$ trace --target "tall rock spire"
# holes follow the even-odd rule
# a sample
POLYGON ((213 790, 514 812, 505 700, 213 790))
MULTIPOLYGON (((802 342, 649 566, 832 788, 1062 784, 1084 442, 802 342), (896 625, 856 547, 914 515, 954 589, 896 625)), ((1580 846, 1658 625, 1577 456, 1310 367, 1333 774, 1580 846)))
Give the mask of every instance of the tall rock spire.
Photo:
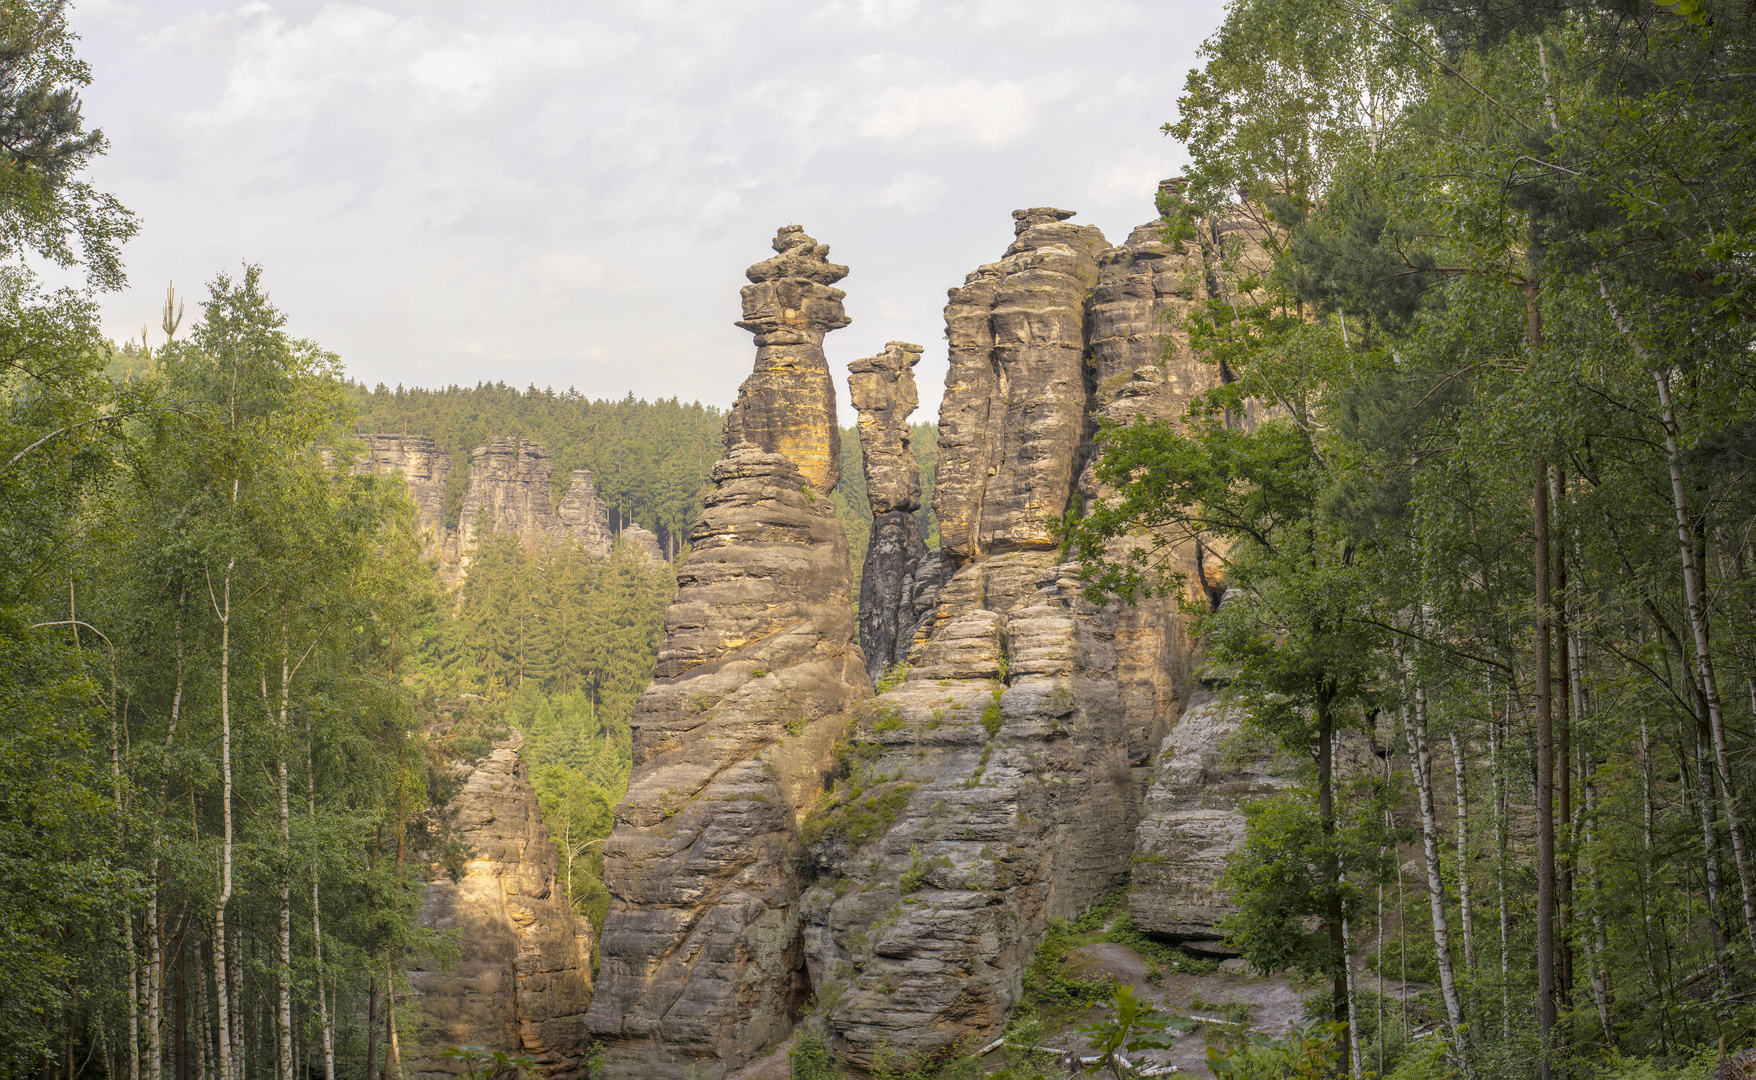
POLYGON ((918 624, 932 605, 916 603, 937 583, 938 559, 929 556, 914 514, 921 504, 919 468, 912 448, 909 418, 919 401, 913 370, 923 351, 922 346, 889 341, 883 354, 850 362, 848 382, 851 402, 857 410, 865 477, 873 518, 870 544, 864 564, 859 607, 860 641, 874 682, 885 669, 906 660, 918 624))
POLYGON ((652 682, 633 713, 633 776, 605 849, 605 879, 613 895, 600 943, 602 960, 586 1026, 609 1047, 613 1075, 636 1080, 682 1076, 691 1066, 714 1078, 766 1051, 787 1033, 807 989, 798 901, 806 882, 798 822, 835 767, 833 744, 846 730, 846 708, 872 693, 850 612, 847 540, 827 494, 837 474, 835 399, 820 346, 822 332, 844 324, 839 292, 825 286, 847 272, 822 261, 823 249, 792 226, 775 241, 781 256, 753 269, 743 297, 759 346, 756 367, 727 423, 728 445, 682 564, 652 682))
POLYGON ((727 417, 724 436, 727 452, 743 442, 788 457, 813 492, 827 494, 839 483, 840 447, 834 388, 822 346, 826 333, 850 324, 842 304, 845 293, 829 286, 847 276, 849 268, 827 262, 829 247, 818 243, 795 224, 779 228, 772 246, 779 255, 749 267, 745 274, 752 283, 741 290, 743 319, 736 324, 754 334, 758 350, 754 371, 741 387, 738 398, 727 417))

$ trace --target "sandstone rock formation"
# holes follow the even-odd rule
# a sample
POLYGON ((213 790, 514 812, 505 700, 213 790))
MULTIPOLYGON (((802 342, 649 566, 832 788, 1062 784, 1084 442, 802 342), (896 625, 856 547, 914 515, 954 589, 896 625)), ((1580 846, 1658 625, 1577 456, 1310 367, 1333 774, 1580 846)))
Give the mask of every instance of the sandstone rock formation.
POLYGON ((912 446, 908 418, 919 402, 912 369, 923 351, 920 346, 891 341, 883 354, 849 363, 850 400, 858 412, 863 465, 873 519, 860 590, 860 642, 874 682, 886 668, 905 661, 919 625, 933 608, 942 562, 927 550, 914 512, 920 507, 920 477, 912 446))
POLYGON ((559 524, 550 506, 554 468, 552 458, 539 444, 519 438, 499 437, 472 451, 470 482, 459 519, 460 547, 467 552, 479 543, 476 531, 483 514, 493 534, 516 534, 530 552, 540 548, 559 524))
POLYGON ((1091 389, 1086 375, 1087 301, 1106 242, 1095 228, 1066 223, 1066 210, 1016 211, 1015 240, 1002 259, 971 274, 945 309, 951 359, 941 416, 940 461, 934 492, 948 577, 911 653, 907 680, 863 708, 853 738, 864 750, 853 773, 805 824, 825 881, 806 894, 807 957, 828 1026, 846 1059, 868 1067, 883 1046, 904 1055, 940 1052, 970 1031, 994 1028, 1021 996, 1023 970, 1050 916, 1075 916, 1127 872, 1138 805, 1135 770, 1156 742, 1131 746, 1117 670, 1116 612, 1081 601, 1072 567, 1061 565, 1052 526, 1065 513, 1090 442, 1091 389))
POLYGON ((631 545, 642 554, 651 565, 658 566, 665 565, 669 561, 659 544, 657 535, 635 523, 621 530, 620 538, 623 542, 631 545))
POLYGON ((754 372, 744 383, 726 421, 724 435, 728 449, 745 442, 787 456, 813 491, 825 495, 839 483, 840 443, 836 417, 835 392, 822 346, 826 333, 850 324, 841 303, 846 293, 829 286, 847 276, 848 268, 827 262, 828 246, 819 244, 795 224, 779 229, 772 245, 778 255, 746 270, 750 284, 741 290, 743 319, 736 324, 754 334, 758 350, 754 372))
MULTIPOLYGON (((468 487, 457 529, 446 526, 445 505, 452 462, 431 437, 421 435, 361 434, 366 450, 350 467, 355 474, 401 475, 416 506, 424 554, 440 558, 442 579, 452 588, 461 584, 471 554, 482 539, 475 532, 484 514, 490 534, 516 534, 530 551, 555 543, 572 542, 594 558, 607 558, 614 541, 608 510, 597 494, 591 470, 576 468, 558 505, 551 507, 554 462, 538 443, 511 437, 496 438, 473 451, 468 487)), ((632 540, 656 562, 663 562, 655 536, 642 530, 632 540)))
MULTIPOLYGON (((586 1023, 607 1046, 616 1077, 676 1077, 692 1066, 715 1078, 784 1038, 808 989, 801 950, 799 895, 806 883, 797 823, 834 767, 833 745, 845 729, 844 709, 872 693, 850 615, 847 542, 828 495, 834 482, 834 398, 784 401, 784 386, 817 387, 817 367, 828 377, 818 344, 777 346, 769 323, 754 318, 759 346, 757 368, 727 424, 728 446, 682 565, 652 683, 634 711, 634 775, 605 850, 605 878, 614 896, 600 943, 599 983, 586 1023)), ((794 229, 783 230, 775 245, 782 257, 751 269, 752 280, 778 287, 745 291, 747 314, 788 289, 787 318, 821 332, 842 324, 838 292, 820 286, 846 272, 821 262, 823 250, 794 229)))
MULTIPOLYGON (((825 332, 845 323, 824 249, 795 229, 781 230, 776 258, 751 269, 743 324, 758 335, 758 363, 726 424, 727 450, 680 580, 654 682, 636 712, 636 774, 606 853, 614 900, 603 937, 600 987, 587 1019, 627 1076, 674 1075, 691 1062, 715 1077, 778 1040, 809 993, 842 1058, 869 1068, 881 1050, 929 1056, 1003 1023, 1050 917, 1077 915, 1124 878, 1137 854, 1163 871, 1144 878, 1141 912, 1165 933, 1211 938, 1217 861, 1236 835, 1236 803, 1200 805, 1231 723, 1194 689, 1189 641, 1174 598, 1126 609, 1087 603, 1055 530, 1075 501, 1108 498, 1089 467, 1099 418, 1179 417, 1192 396, 1226 375, 1193 356, 1170 318, 1226 291, 1237 263, 1261 251, 1249 221, 1204 222, 1180 250, 1149 223, 1117 249, 1063 210, 1017 210, 1013 244, 951 292, 945 314, 950 352, 934 496, 944 546, 931 555, 912 547, 901 527, 919 496, 906 441, 915 350, 900 343, 849 367, 876 521, 862 603, 863 658, 845 610, 845 545, 824 497, 835 480, 834 402, 820 345, 825 332), (907 655, 906 680, 859 705, 870 674, 907 655), (1135 837, 1156 757, 1161 759, 1143 848, 1135 837)), ((1177 550, 1198 589, 1224 589, 1192 537, 1177 550)), ((1248 771, 1224 782, 1236 800, 1280 782, 1248 771)))
POLYGON ((423 548, 436 552, 448 537, 445 515, 447 487, 452 469, 451 459, 432 438, 422 435, 364 434, 359 436, 366 449, 350 470, 357 475, 401 473, 416 507, 423 548))
POLYGON ((951 296, 945 314, 950 360, 940 418, 939 463, 934 495, 943 551, 957 560, 1013 550, 1049 550, 1055 546, 1052 524, 1064 513, 1089 443, 1085 354, 1087 332, 1086 296, 1098 279, 1098 256, 1110 246, 1096 227, 1068 224, 1069 211, 1036 208, 1014 212, 1016 238, 1000 262, 979 267, 951 296))
POLYGON ((1232 955, 1222 943, 1217 923, 1234 909, 1217 887, 1227 857, 1244 839, 1243 803, 1290 787, 1283 762, 1276 762, 1269 747, 1236 745, 1242 718, 1222 705, 1211 688, 1196 692, 1181 717, 1160 746, 1135 843, 1133 885, 1129 894, 1129 911, 1137 930, 1171 937, 1197 949, 1232 955))
POLYGON ((570 483, 556 508, 556 520, 561 531, 588 553, 596 557, 607 555, 613 543, 607 510, 597 494, 594 477, 589 469, 580 468, 572 471, 570 483))
POLYGON ((591 984, 589 956, 591 927, 575 914, 557 883, 558 851, 540 820, 535 793, 519 754, 516 734, 470 771, 452 805, 463 840, 474 848, 460 882, 441 875, 424 889, 422 921, 437 931, 455 931, 463 955, 451 970, 411 970, 415 1036, 405 1055, 410 1073, 419 1078, 451 1077, 458 1065, 435 1056, 447 1045, 475 1045, 533 1056, 549 1077, 577 1076, 587 1041, 583 1018, 591 984))

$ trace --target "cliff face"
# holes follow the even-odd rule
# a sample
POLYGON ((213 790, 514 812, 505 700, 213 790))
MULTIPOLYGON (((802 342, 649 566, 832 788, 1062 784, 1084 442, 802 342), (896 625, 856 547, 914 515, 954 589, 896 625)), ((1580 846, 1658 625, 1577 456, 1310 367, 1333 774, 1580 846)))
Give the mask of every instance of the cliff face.
POLYGON ((474 850, 460 882, 441 877, 425 887, 422 922, 438 931, 455 931, 463 954, 451 971, 411 970, 415 1036, 406 1056, 411 1075, 423 1078, 452 1077, 458 1066, 436 1056, 447 1045, 473 1045, 531 1055, 549 1076, 576 1076, 586 1045, 584 1012, 591 985, 589 957, 591 927, 575 914, 556 881, 559 853, 540 820, 536 798, 513 737, 471 771, 452 805, 462 837, 474 850))
POLYGON ((1119 880, 1128 867, 1137 802, 1115 640, 1116 611, 1086 605, 1058 553, 1051 526, 1065 512, 1089 444, 1088 294, 1099 278, 1098 255, 1109 247, 1097 229, 1066 223, 1066 210, 1016 211, 1015 239, 1000 262, 980 268, 951 293, 946 318, 952 360, 942 412, 936 500, 948 577, 910 654, 907 680, 861 709, 853 737, 864 750, 853 774, 806 825, 826 880, 806 894, 807 956, 828 1027, 849 1059, 868 1067, 882 1046, 904 1054, 942 1050, 967 1032, 998 1026, 1021 994, 1024 969, 1050 916, 1075 916, 1119 880), (887 818, 875 829, 866 820, 876 808, 887 818))
MULTIPOLYGON (((351 467, 356 474, 401 475, 416 505, 424 553, 440 558, 442 578, 451 588, 462 584, 471 555, 480 542, 476 525, 484 519, 491 534, 516 534, 530 551, 554 543, 573 543, 595 558, 607 558, 615 541, 607 508, 598 496, 590 469, 574 469, 568 488, 556 506, 550 506, 554 466, 550 455, 538 443, 510 437, 497 438, 473 451, 467 492, 456 530, 446 527, 445 503, 452 462, 431 437, 418 435, 369 434, 360 436, 367 449, 351 467)), ((666 561, 652 534, 634 527, 625 533, 655 564, 666 561)))
MULTIPOLYGON (((727 436, 760 434, 772 449, 750 442, 729 443, 682 566, 653 680, 634 714, 634 775, 605 850, 605 876, 614 896, 600 943, 599 986, 586 1021, 596 1037, 605 1040, 617 1077, 675 1077, 692 1065, 714 1077, 762 1052, 790 1030, 792 1016, 808 991, 802 959, 798 897, 806 882, 797 822, 834 766, 833 744, 845 729, 844 708, 872 693, 850 615, 847 540, 833 510, 822 447, 834 445, 834 403, 777 401, 783 377, 817 386, 809 349, 792 372, 781 371, 770 335, 758 332, 758 365, 727 425, 727 436)), ((790 278, 760 277, 775 260, 751 269, 753 280, 790 282, 809 303, 790 309, 797 335, 815 341, 846 321, 836 291, 804 288, 846 273, 822 261, 824 251, 791 228, 775 240, 790 278)))
POLYGON ((445 523, 446 492, 452 469, 450 457, 440 449, 432 438, 422 435, 366 434, 359 436, 366 448, 350 469, 356 475, 401 473, 417 509, 418 523, 424 548, 435 551, 443 545, 449 533, 445 523))

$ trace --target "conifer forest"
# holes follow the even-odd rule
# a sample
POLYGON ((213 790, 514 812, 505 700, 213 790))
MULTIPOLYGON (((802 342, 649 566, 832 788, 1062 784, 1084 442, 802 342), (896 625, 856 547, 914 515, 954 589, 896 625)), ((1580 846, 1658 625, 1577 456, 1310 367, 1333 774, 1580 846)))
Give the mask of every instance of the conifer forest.
POLYGON ((1124 245, 1047 207, 1015 212, 1017 243, 950 292, 945 400, 913 417, 915 345, 850 365, 856 428, 785 379, 819 366, 843 267, 793 225, 741 282, 759 364, 734 405, 504 384, 368 387, 270 298, 275 268, 243 263, 166 296, 159 325, 116 342, 99 318, 142 221, 88 175, 107 145, 79 99, 93 80, 61 0, 0 4, 0 1080, 434 1080, 442 1076, 908 1078, 1212 1075, 1220 1080, 1727 1080, 1756 1077, 1756 4, 1746 0, 1231 0, 1157 133, 1186 163, 1124 245), (1006 350, 1009 287, 1072 328, 1067 379, 1030 381, 1047 316, 1006 350), (778 280, 817 324, 774 333, 754 299, 778 280), (496 938, 469 921, 491 894, 496 938))

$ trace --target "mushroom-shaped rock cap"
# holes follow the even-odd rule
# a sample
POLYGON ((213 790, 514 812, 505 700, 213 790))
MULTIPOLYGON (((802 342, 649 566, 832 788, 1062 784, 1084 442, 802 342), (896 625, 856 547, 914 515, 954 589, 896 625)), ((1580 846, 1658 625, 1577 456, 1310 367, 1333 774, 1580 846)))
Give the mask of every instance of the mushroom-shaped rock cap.
POLYGON ((1013 210, 1012 215, 1015 221, 1015 235, 1020 235, 1030 228, 1039 225, 1063 221, 1075 216, 1076 211, 1065 210, 1049 207, 1033 207, 1033 208, 1013 210))
POLYGON ((828 245, 819 244, 798 225, 786 225, 778 230, 772 245, 779 255, 747 268, 746 275, 749 281, 757 283, 783 278, 800 278, 828 286, 846 277, 849 271, 847 267, 826 262, 830 249, 828 245))

